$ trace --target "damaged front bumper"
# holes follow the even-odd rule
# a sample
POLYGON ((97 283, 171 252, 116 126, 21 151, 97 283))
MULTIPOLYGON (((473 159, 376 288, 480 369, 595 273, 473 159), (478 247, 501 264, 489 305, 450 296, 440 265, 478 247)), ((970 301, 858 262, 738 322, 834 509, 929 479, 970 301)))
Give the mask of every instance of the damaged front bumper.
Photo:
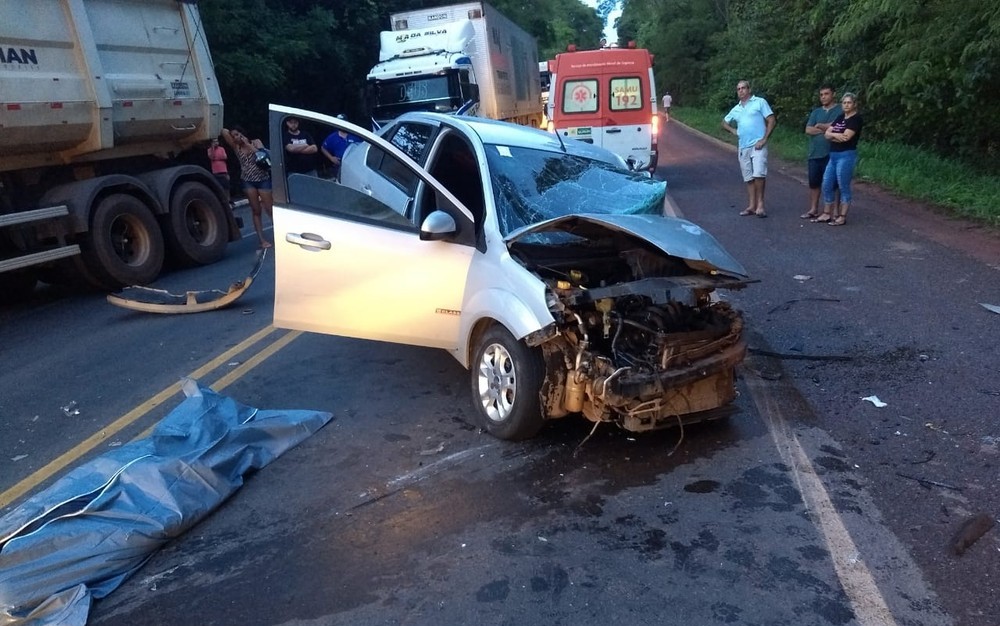
POLYGON ((646 333, 641 336, 648 359, 626 359, 627 349, 612 348, 575 333, 558 332, 540 343, 546 363, 547 376, 541 392, 544 410, 549 419, 580 412, 591 421, 615 422, 626 431, 639 432, 727 417, 735 411, 732 404, 736 397, 735 368, 744 359, 747 347, 743 337, 743 320, 741 314, 725 303, 716 303, 697 312, 703 328, 673 332, 646 333))

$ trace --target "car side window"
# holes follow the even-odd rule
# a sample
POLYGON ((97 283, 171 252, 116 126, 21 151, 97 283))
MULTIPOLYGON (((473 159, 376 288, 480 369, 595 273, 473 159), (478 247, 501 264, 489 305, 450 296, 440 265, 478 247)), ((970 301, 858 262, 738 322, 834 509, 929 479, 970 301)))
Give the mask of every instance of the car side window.
POLYGON ((416 162, 423 165, 427 148, 434 130, 430 125, 413 123, 402 123, 391 133, 390 142, 416 162))
MULTIPOLYGON (((472 214, 474 222, 473 227, 477 242, 481 239, 485 218, 485 208, 484 185, 476 155, 471 145, 455 132, 443 131, 438 140, 429 163, 428 172, 460 201, 472 214)), ((433 203, 425 201, 424 206, 433 206, 441 203, 433 203)))
MULTIPOLYGON (((331 154, 339 158, 336 169, 323 169, 318 177, 294 173, 287 175, 288 203, 295 208, 381 226, 418 232, 412 218, 415 203, 414 197, 419 179, 415 171, 399 159, 387 153, 376 145, 358 136, 350 135, 350 142, 335 139, 324 144, 331 154)), ((335 137, 337 133, 333 127, 325 127, 322 131, 328 137, 335 137)))
POLYGON ((370 146, 366 160, 367 169, 377 173, 387 181, 397 187, 403 192, 412 195, 415 191, 418 179, 414 172, 393 156, 386 153, 381 149, 375 146, 370 146))

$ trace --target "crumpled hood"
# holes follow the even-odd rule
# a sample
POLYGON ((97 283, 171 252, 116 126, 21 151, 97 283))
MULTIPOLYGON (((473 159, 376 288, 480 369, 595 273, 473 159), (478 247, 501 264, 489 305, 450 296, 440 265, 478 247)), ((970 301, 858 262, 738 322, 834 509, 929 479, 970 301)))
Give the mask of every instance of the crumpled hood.
POLYGON ((553 218, 517 229, 505 238, 508 247, 532 234, 548 232, 564 232, 589 239, 602 237, 610 233, 623 233, 644 240, 668 255, 683 259, 693 268, 708 271, 715 271, 742 278, 748 278, 745 268, 721 246, 713 236, 696 224, 680 218, 640 214, 577 214, 553 218))

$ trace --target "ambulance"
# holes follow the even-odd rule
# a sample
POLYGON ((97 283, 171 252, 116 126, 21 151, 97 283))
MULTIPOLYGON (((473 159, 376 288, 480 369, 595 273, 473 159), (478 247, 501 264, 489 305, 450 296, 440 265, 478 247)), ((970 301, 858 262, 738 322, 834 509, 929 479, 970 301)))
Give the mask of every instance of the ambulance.
POLYGON ((654 57, 648 50, 636 48, 633 41, 627 48, 607 48, 577 51, 573 45, 549 62, 551 86, 547 110, 549 130, 562 136, 601 146, 619 155, 635 169, 653 172, 657 164, 657 145, 661 121, 658 115, 653 68, 654 57))

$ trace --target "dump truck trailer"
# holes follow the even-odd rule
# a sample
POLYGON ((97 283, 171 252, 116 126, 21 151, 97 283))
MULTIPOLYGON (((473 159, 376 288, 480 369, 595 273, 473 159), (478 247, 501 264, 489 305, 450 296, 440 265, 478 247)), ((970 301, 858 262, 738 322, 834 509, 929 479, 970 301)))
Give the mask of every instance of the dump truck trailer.
POLYGON ((204 147, 222 128, 223 104, 196 2, 189 0, 36 0, 32 2, 0 0, 0 298, 31 290, 39 278, 84 279, 98 288, 111 289, 154 281, 168 257, 183 265, 209 264, 221 258, 229 241, 240 237, 225 191, 208 170, 204 147))

